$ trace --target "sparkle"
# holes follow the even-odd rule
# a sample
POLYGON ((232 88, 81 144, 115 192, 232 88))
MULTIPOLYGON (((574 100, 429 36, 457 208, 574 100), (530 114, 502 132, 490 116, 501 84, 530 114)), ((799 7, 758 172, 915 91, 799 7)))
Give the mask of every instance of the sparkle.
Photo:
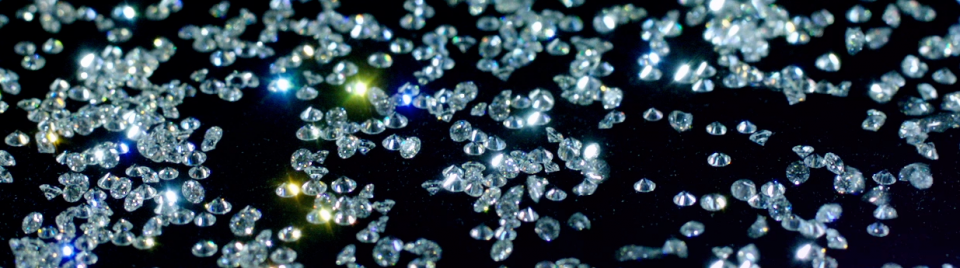
POLYGON ((364 95, 368 88, 369 87, 365 84, 367 83, 359 82, 355 82, 355 83, 348 85, 346 88, 347 91, 355 95, 364 95))
POLYGON ((303 50, 303 54, 308 57, 313 57, 315 50, 312 46, 308 45, 304 45, 302 49, 303 50))
POLYGON ((166 190, 164 194, 164 196, 168 204, 171 205, 176 203, 178 199, 178 196, 176 192, 172 190, 166 190))
POLYGON ((538 124, 540 122, 538 122, 541 115, 540 112, 536 111, 535 111, 528 116, 526 120, 528 126, 534 126, 538 124))
POLYGON ((495 155, 491 161, 491 165, 494 167, 499 167, 503 160, 503 154, 497 154, 496 157, 495 155))
POLYGON ((710 0, 709 2, 709 6, 710 10, 715 11, 720 11, 723 7, 725 3, 725 0, 710 0))
POLYGON ((599 147, 596 143, 592 143, 590 144, 585 146, 583 154, 583 159, 588 160, 597 158, 599 154, 599 147))
POLYGON ((287 191, 293 196, 295 196, 299 194, 300 187, 299 189, 298 185, 300 185, 298 183, 288 182, 286 185, 287 191))
POLYGON ((95 58, 95 55, 92 53, 88 53, 90 54, 86 54, 80 61, 81 67, 88 68, 86 67, 90 67, 93 62, 95 58))
POLYGON ((406 94, 402 95, 401 99, 404 106, 408 105, 412 103, 412 97, 409 95, 406 94))
POLYGON ((74 255, 74 248, 71 246, 69 245, 65 245, 61 248, 61 252, 63 256, 68 257, 74 255))
POLYGON ((684 79, 689 74, 690 70, 690 66, 687 64, 682 64, 675 74, 674 79, 676 81, 680 81, 684 79))
POLYGON ((130 20, 134 19, 136 16, 137 15, 135 10, 130 6, 124 6, 122 12, 123 16, 127 19, 130 20))
POLYGON ((55 132, 48 132, 46 135, 46 136, 50 143, 55 143, 58 141, 59 137, 55 132))
POLYGON ((279 89, 281 91, 285 91, 289 90, 292 86, 289 80, 285 78, 279 78, 276 83, 277 89, 279 89))
POLYGON ((319 213, 321 220, 325 222, 330 220, 332 217, 332 216, 331 212, 327 209, 321 209, 319 213))

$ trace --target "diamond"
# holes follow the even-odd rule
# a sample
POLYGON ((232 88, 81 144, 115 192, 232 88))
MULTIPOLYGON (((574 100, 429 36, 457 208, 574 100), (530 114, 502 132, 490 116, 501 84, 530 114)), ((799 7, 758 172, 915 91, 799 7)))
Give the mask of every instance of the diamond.
POLYGON ((626 114, 622 112, 614 110, 607 114, 599 123, 598 128, 601 129, 608 129, 612 128, 614 124, 625 122, 626 114))
POLYGON ((872 236, 879 237, 884 237, 888 235, 890 231, 888 226, 884 224, 879 222, 876 222, 871 224, 866 227, 867 233, 872 236))
POLYGON ((907 55, 901 63, 901 70, 904 76, 911 78, 921 78, 925 75, 928 70, 928 65, 920 60, 919 58, 913 55, 907 55))
POLYGON ((38 212, 31 212, 23 219, 22 224, 22 229, 25 234, 33 233, 40 229, 43 221, 43 215, 38 212))
POLYGON ((915 163, 904 166, 900 171, 899 174, 899 180, 904 181, 908 181, 916 188, 921 190, 930 188, 933 184, 933 180, 930 168, 927 164, 921 163, 915 163))
POLYGON ((796 161, 791 163, 787 166, 786 173, 787 179, 795 185, 799 185, 805 182, 809 179, 810 173, 809 167, 805 165, 803 161, 796 161))
POLYGON ((0 167, 11 167, 16 165, 16 162, 13 156, 8 152, 4 150, 0 150, 0 167))
MULTIPOLYGON (((947 68, 945 67, 935 71, 932 75, 932 80, 938 83, 946 85, 952 85, 957 82, 957 78, 955 74, 947 68)), ((933 94, 933 99, 935 99, 937 94, 933 94)), ((930 85, 928 84, 924 83, 920 85, 930 85)), ((924 97, 925 100, 929 98, 924 97)), ((918 87, 919 90, 919 84, 918 87)), ((932 86, 929 87, 932 88, 932 86)), ((935 93, 935 89, 934 92, 935 93)))
POLYGON ((701 207, 705 210, 715 212, 724 209, 728 203, 726 197, 720 194, 707 194, 701 197, 700 201, 701 207))
POLYGON ((548 216, 544 216, 537 220, 534 231, 539 237, 545 241, 549 242, 555 240, 559 236, 560 230, 560 222, 548 216))
POLYGON ((875 50, 879 49, 887 44, 890 40, 890 36, 892 35, 893 29, 886 27, 878 27, 867 30, 864 35, 864 40, 866 44, 869 49, 875 50))
POLYGON ((193 245, 191 249, 192 254, 197 257, 208 257, 212 256, 216 253, 218 249, 218 245, 212 241, 208 240, 202 240, 193 245))
POLYGON ((857 4, 859 5, 855 5, 847 11, 846 16, 847 20, 852 23, 864 23, 868 21, 872 16, 872 12, 861 5, 857 4))
POLYGON ((861 125, 864 130, 873 131, 875 132, 879 130, 879 128, 883 126, 887 117, 885 113, 874 109, 867 110, 867 117, 861 125))
POLYGON ((752 134, 756 132, 757 130, 757 126, 751 122, 747 120, 746 120, 739 122, 736 127, 737 131, 742 134, 752 134))
POLYGON ((693 194, 685 191, 682 191, 673 197, 673 201, 677 206, 684 207, 691 206, 696 203, 697 199, 693 194))
POLYGON ((841 63, 838 55, 834 53, 827 53, 815 59, 815 66, 819 69, 828 72, 835 72, 839 71, 841 67, 841 63))
POLYGON ((731 162, 731 158, 730 156, 723 153, 717 152, 714 153, 710 155, 709 155, 707 159, 707 163, 711 166, 716 167, 724 167, 730 164, 731 162))
POLYGON ((634 187, 635 191, 642 193, 648 193, 654 191, 656 188, 656 183, 646 178, 642 178, 634 184, 634 187))
POLYGON ((228 213, 232 210, 232 204, 228 202, 222 197, 218 198, 212 200, 204 205, 205 209, 210 213, 218 215, 224 215, 228 213))
POLYGON ((768 130, 761 130, 754 133, 749 136, 750 140, 759 145, 764 146, 772 134, 774 133, 768 130))
POLYGON ((685 236, 690 238, 700 236, 705 230, 705 225, 697 221, 688 221, 680 227, 680 233, 685 236))
POLYGON ((679 132, 683 132, 692 129, 693 114, 687 113, 681 111, 675 110, 669 114, 668 119, 670 124, 675 130, 679 132))
POLYGON ((887 5, 887 6, 881 17, 884 22, 888 25, 895 28, 899 26, 901 22, 901 18, 899 10, 895 4, 892 3, 887 5))
POLYGON ((815 217, 816 221, 825 223, 829 223, 833 222, 837 220, 841 217, 843 211, 841 205, 834 203, 829 203, 821 206, 818 210, 815 217))
POLYGON ((496 262, 500 262, 506 260, 511 254, 513 250, 513 245, 511 241, 507 240, 499 240, 494 243, 491 249, 490 255, 492 259, 496 262))
POLYGON ((649 108, 643 112, 643 116, 644 120, 654 122, 652 121, 657 121, 661 120, 663 116, 662 112, 654 108, 649 108))
POLYGON ((726 134, 727 130, 726 126, 719 122, 715 122, 711 123, 706 126, 706 130, 708 134, 717 136, 726 134))
POLYGON ((915 145, 916 148, 919 154, 924 157, 931 160, 935 160, 939 159, 939 156, 933 142, 927 142, 925 143, 919 143, 915 145))
POLYGON ((475 227, 470 230, 470 236, 475 239, 478 240, 491 240, 494 235, 494 234, 493 230, 489 227, 485 225, 482 224, 475 227))
POLYGON ((419 151, 420 151, 421 145, 420 139, 416 137, 409 137, 404 139, 400 144, 399 150, 402 158, 407 159, 411 159, 416 156, 419 151))
POLYGON ((769 228, 765 217, 758 215, 756 221, 748 228, 747 233, 750 238, 756 239, 761 237, 767 234, 769 230, 769 228))
POLYGON ((734 198, 742 201, 746 201, 757 195, 757 191, 754 182, 747 179, 741 179, 734 182, 731 186, 731 193, 734 198))
POLYGON ((388 68, 392 66, 393 62, 392 56, 389 54, 381 52, 376 52, 367 57, 367 63, 371 66, 375 68, 381 69, 388 68))
POLYGON ((382 267, 393 266, 397 264, 399 260, 401 251, 403 247, 403 242, 399 239, 387 236, 379 240, 374 247, 372 254, 375 262, 382 267))
POLYGON ((567 223, 572 228, 579 231, 587 230, 591 228, 591 221, 583 214, 579 212, 575 212, 577 213, 572 214, 567 223))
POLYGON ((845 33, 845 44, 848 54, 854 55, 861 51, 866 41, 864 34, 860 28, 861 27, 853 27, 847 29, 845 33))
POLYGON ((863 192, 865 187, 865 180, 861 172, 855 168, 847 166, 842 174, 836 175, 834 181, 834 189, 840 194, 859 194, 863 192))
POLYGON ((880 205, 874 210, 873 215, 876 219, 881 220, 888 220, 897 218, 898 216, 897 210, 887 204, 883 204, 881 205, 880 205))
POLYGON ((27 145, 30 141, 30 137, 26 134, 18 130, 16 130, 10 134, 6 136, 5 140, 4 140, 7 145, 15 147, 22 147, 27 145))

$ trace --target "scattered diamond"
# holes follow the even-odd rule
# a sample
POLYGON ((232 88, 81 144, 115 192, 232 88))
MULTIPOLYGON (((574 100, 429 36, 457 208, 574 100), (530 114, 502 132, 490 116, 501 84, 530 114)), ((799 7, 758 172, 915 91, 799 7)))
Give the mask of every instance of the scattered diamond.
POLYGON ((707 163, 711 166, 716 167, 724 167, 730 164, 731 162, 731 158, 730 156, 723 153, 717 152, 714 153, 710 155, 709 155, 707 159, 707 163))
POLYGON ((677 206, 684 207, 691 206, 696 203, 697 199, 694 195, 690 193, 685 191, 682 191, 673 197, 673 201, 677 206))
POLYGON ((680 233, 685 236, 690 238, 700 236, 705 230, 705 225, 697 221, 688 221, 680 227, 680 233))
POLYGON ((648 193, 654 191, 656 188, 656 183, 646 178, 642 178, 634 184, 634 187, 635 191, 642 193, 648 193))

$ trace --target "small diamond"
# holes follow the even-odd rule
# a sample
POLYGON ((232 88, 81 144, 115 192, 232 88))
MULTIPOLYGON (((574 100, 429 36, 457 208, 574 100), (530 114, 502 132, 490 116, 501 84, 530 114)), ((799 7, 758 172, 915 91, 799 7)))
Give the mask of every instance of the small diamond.
POLYGON ((848 54, 854 55, 861 51, 866 41, 864 34, 860 28, 861 27, 853 27, 847 29, 845 33, 845 43, 848 54))
POLYGON ((720 194, 708 194, 701 197, 700 202, 701 206, 704 210, 711 211, 718 211, 724 209, 728 203, 726 197, 720 194))
POLYGON ((747 232, 749 237, 756 239, 761 237, 767 234, 769 230, 769 228, 765 217, 758 215, 756 221, 749 227, 747 232))
POLYGON ((921 163, 915 163, 904 166, 900 171, 899 174, 899 180, 904 181, 908 181, 916 188, 921 190, 930 188, 933 184, 933 180, 930 168, 927 164, 921 163))
POLYGON ((677 206, 684 207, 691 206, 696 203, 697 199, 694 195, 690 193, 685 191, 681 191, 681 192, 674 196, 673 201, 677 206))
POLYGON ((726 134, 727 130, 726 126, 719 122, 715 122, 711 123, 706 126, 706 130, 708 134, 717 136, 726 134))
POLYGON ((757 195, 756 185, 751 180, 745 179, 741 179, 734 182, 731 186, 731 193, 734 198, 738 200, 744 201, 748 201, 752 197, 757 195))
POLYGON ((689 113, 684 112, 675 110, 668 115, 668 120, 671 126, 672 127, 679 132, 683 132, 691 129, 692 127, 693 115, 689 113))
POLYGON ((643 112, 643 116, 644 120, 649 121, 657 121, 661 120, 663 116, 662 112, 654 108, 649 108, 643 112))
POLYGON ((709 155, 707 159, 707 163, 711 166, 716 167, 724 167, 730 164, 731 162, 731 158, 730 156, 723 153, 717 152, 714 153, 710 155, 709 155))
POLYGON ((6 136, 5 140, 4 140, 7 145, 15 147, 22 147, 27 145, 30 141, 30 137, 26 134, 18 130, 17 130, 6 136))
POLYGON ((852 23, 864 23, 868 21, 872 16, 872 12, 861 5, 857 4, 847 11, 846 16, 847 20, 852 23))
MULTIPOLYGON (((946 85, 952 85, 957 82, 957 78, 955 74, 947 68, 945 67, 936 71, 932 74, 932 78, 935 82, 946 85)), ((937 97, 932 97, 935 98, 937 97)))
POLYGON ((876 219, 881 220, 888 220, 897 218, 898 216, 897 210, 887 204, 883 204, 881 205, 880 205, 874 210, 873 215, 876 219))
POLYGON ((642 193, 648 193, 654 191, 656 188, 656 183, 646 178, 642 178, 634 184, 634 187, 635 191, 642 193))
POLYGON ((901 63, 901 70, 904 76, 911 78, 921 78, 925 75, 928 70, 928 65, 920 60, 919 58, 913 55, 907 55, 901 63))
POLYGON ((871 224, 866 227, 867 233, 871 235, 871 236, 880 237, 884 237, 888 235, 890 231, 888 226, 884 224, 879 222, 876 222, 871 224))
POLYGON ((805 182, 809 179, 810 173, 809 167, 805 165, 803 161, 797 161, 791 163, 787 166, 786 173, 786 178, 790 181, 795 185, 799 185, 805 182))
POLYGON ((192 254, 197 257, 208 257, 212 256, 217 253, 218 245, 211 241, 207 240, 203 240, 196 243, 191 249, 192 254))
POLYGON ((841 205, 834 203, 829 203, 821 206, 817 211, 815 219, 820 222, 826 223, 830 223, 838 220, 841 216, 843 211, 841 205))
POLYGON ((841 67, 841 63, 838 55, 834 53, 827 53, 815 59, 815 66, 819 69, 828 72, 835 72, 839 71, 841 67))
POLYGON ((768 130, 761 130, 757 132, 752 134, 749 138, 750 140, 759 145, 764 146, 772 134, 774 133, 768 130))
POLYGON ((589 230, 591 227, 591 221, 583 214, 579 212, 575 212, 568 220, 568 226, 578 231, 589 230))
POLYGON ((560 222, 548 216, 544 216, 537 220, 534 231, 539 237, 545 241, 549 242, 555 240, 559 236, 560 230, 560 222))
POLYGON ((746 120, 739 122, 736 127, 737 131, 742 134, 752 134, 756 132, 757 130, 757 126, 751 122, 747 120, 746 120))
POLYGON ((680 233, 685 236, 690 238, 700 236, 705 230, 705 225, 697 221, 689 221, 682 225, 680 229, 680 233))

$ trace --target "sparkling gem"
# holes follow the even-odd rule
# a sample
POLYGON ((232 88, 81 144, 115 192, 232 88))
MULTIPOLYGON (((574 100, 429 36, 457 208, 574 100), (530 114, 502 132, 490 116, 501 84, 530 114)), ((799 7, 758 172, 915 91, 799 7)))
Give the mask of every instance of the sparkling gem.
POLYGON ((861 27, 853 27, 847 29, 845 33, 845 44, 848 54, 854 55, 861 51, 866 41, 864 34, 860 28, 861 27))
MULTIPOLYGON (((947 68, 941 68, 936 71, 932 74, 932 78, 935 82, 946 85, 952 85, 957 82, 957 78, 955 74, 947 68)), ((932 98, 923 97, 925 99, 936 99, 936 92, 934 88, 932 98)), ((932 89, 933 87, 925 83, 918 85, 918 91, 921 85, 927 85, 932 89)), ((924 91, 921 89, 921 93, 922 97, 924 91)))
POLYGON ((741 179, 734 182, 731 186, 731 193, 734 198, 742 201, 746 201, 757 194, 756 186, 753 182, 747 179, 741 179))
POLYGON ((757 126, 751 122, 747 120, 746 120, 739 122, 736 127, 737 131, 742 134, 752 134, 756 132, 757 130, 757 126))
POLYGON ((205 209, 209 212, 213 214, 222 215, 229 213, 232 209, 232 204, 227 201, 223 198, 215 198, 209 202, 204 205, 205 209))
POLYGON ((855 5, 847 11, 846 16, 847 20, 852 23, 863 23, 868 22, 872 15, 872 13, 870 10, 865 8, 861 5, 857 4, 859 5, 855 5))
POLYGON ((417 155, 420 150, 421 144, 420 139, 416 137, 409 137, 404 139, 400 144, 399 150, 402 158, 407 159, 411 159, 417 155))
POLYGON ((218 249, 218 245, 212 241, 208 240, 202 240, 193 245, 191 249, 192 254, 197 257, 208 257, 212 256, 216 253, 218 249))
POLYGON ((634 186, 635 191, 642 193, 648 193, 654 191, 656 188, 656 183, 646 178, 642 178, 635 183, 634 186))
POLYGON ((715 122, 711 123, 706 126, 706 130, 708 134, 717 136, 726 134, 727 130, 726 126, 719 122, 715 122))
POLYGON ((927 142, 925 143, 920 143, 915 145, 916 148, 919 154, 924 157, 931 160, 935 160, 939 159, 939 156, 933 142, 927 142))
POLYGON ((702 234, 705 230, 705 225, 697 221, 688 221, 680 227, 680 233, 684 236, 692 238, 692 237, 696 237, 702 234))
POLYGON ((768 130, 760 130, 755 133, 751 134, 749 138, 753 142, 762 146, 766 143, 770 136, 774 133, 768 130))
POLYGON ((513 250, 513 243, 508 240, 497 240, 493 245, 491 249, 490 255, 492 259, 496 262, 500 262, 506 260, 511 254, 513 250))
POLYGON ((470 236, 475 239, 478 240, 491 240, 494 235, 494 234, 493 230, 489 227, 485 225, 482 224, 475 227, 470 230, 470 236))
POLYGON ((933 184, 933 180, 930 168, 927 164, 921 163, 915 163, 904 166, 900 171, 899 174, 899 180, 904 181, 908 181, 916 188, 921 190, 930 188, 933 184))
POLYGON ((22 224, 22 229, 25 234, 28 234, 36 232, 40 229, 43 221, 43 215, 38 212, 31 212, 23 219, 22 224))
POLYGON ((850 167, 846 167, 843 173, 836 176, 834 180, 834 189, 840 194, 859 194, 863 192, 865 187, 865 180, 861 172, 854 168, 850 167))
POLYGON ((907 55, 901 63, 901 70, 904 76, 911 78, 921 78, 925 75, 928 70, 928 65, 920 60, 919 58, 913 55, 907 55))
POLYGON ((560 222, 548 216, 544 216, 537 220, 534 231, 539 237, 545 241, 549 242, 555 240, 559 236, 560 230, 560 222))
POLYGON ((196 204, 198 204, 202 202, 204 198, 205 192, 204 188, 197 181, 193 180, 187 180, 181 187, 181 191, 185 199, 189 202, 196 204))
POLYGON ((841 216, 843 211, 841 205, 834 203, 829 203, 821 206, 817 211, 815 219, 820 222, 826 223, 830 223, 838 220, 841 216))
POLYGON ((756 239, 761 237, 765 235, 769 230, 769 228, 765 217, 758 215, 756 221, 748 228, 747 233, 750 238, 756 239))
POLYGON ((727 201, 726 197, 720 194, 707 194, 701 197, 700 202, 702 208, 708 211, 718 211, 724 209, 727 205, 727 201))
POLYGON ((342 249, 338 254, 336 258, 336 265, 340 266, 341 265, 345 265, 351 263, 355 263, 356 259, 355 254, 356 256, 356 246, 353 244, 349 244, 342 249))
POLYGON ((867 233, 871 235, 871 236, 880 237, 884 237, 888 235, 890 231, 888 226, 884 224, 879 222, 876 222, 871 224, 866 227, 867 233))
POLYGON ((673 197, 673 201, 677 206, 684 207, 691 206, 696 203, 697 199, 694 195, 690 193, 685 191, 682 191, 673 197))
POLYGON ((711 166, 716 167, 724 167, 730 164, 731 162, 731 158, 730 156, 723 153, 717 152, 714 153, 710 155, 709 155, 707 159, 707 163, 711 166))
POLYGON ((881 220, 888 220, 897 218, 898 216, 897 210, 887 204, 883 204, 881 205, 880 205, 874 210, 873 215, 876 219, 881 220))
POLYGON ((885 113, 874 109, 867 110, 867 117, 861 125, 864 130, 873 131, 875 132, 879 130, 880 126, 881 128, 885 122, 887 117, 885 113))
POLYGON ((809 167, 804 164, 803 161, 796 161, 791 163, 787 166, 786 173, 786 178, 790 181, 795 185, 799 185, 805 182, 809 179, 810 173, 809 167))
POLYGON ((214 225, 216 221, 216 217, 212 214, 208 212, 204 212, 197 215, 194 219, 194 224, 199 227, 208 227, 214 225))
POLYGON ((692 128, 693 115, 689 113, 684 112, 675 110, 669 114, 668 119, 669 122, 672 127, 679 132, 683 132, 688 130, 692 128))
POLYGON ((644 120, 653 122, 654 121, 658 121, 662 119, 663 115, 660 111, 654 108, 649 108, 643 112, 643 116, 644 120))
POLYGON ((4 140, 7 145, 15 147, 22 147, 27 145, 31 141, 28 135, 18 130, 16 130, 10 134, 6 136, 4 140))
POLYGON ((890 41, 890 37, 893 31, 890 27, 878 27, 867 30, 864 34, 864 40, 866 44, 869 49, 875 50, 879 49, 884 46, 890 41))
POLYGON ((891 3, 892 4, 888 4, 884 12, 881 17, 884 22, 888 25, 895 28, 899 26, 901 21, 901 18, 899 10, 896 5, 891 3))
POLYGON ((607 114, 599 123, 599 129, 608 129, 612 128, 614 124, 616 124, 624 122, 626 117, 625 113, 618 111, 614 110, 607 114))
POLYGON ((828 72, 835 72, 839 71, 841 67, 841 63, 838 55, 834 53, 827 53, 815 59, 815 66, 819 69, 828 72))

